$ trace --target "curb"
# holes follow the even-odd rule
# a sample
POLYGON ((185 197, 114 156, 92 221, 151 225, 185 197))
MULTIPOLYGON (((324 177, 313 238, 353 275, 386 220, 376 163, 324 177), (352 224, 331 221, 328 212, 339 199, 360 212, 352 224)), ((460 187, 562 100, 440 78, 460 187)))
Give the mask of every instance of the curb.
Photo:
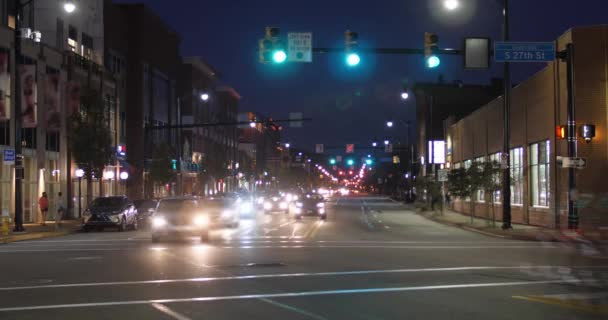
POLYGON ((58 237, 64 236, 76 233, 80 230, 65 230, 67 231, 49 232, 43 232, 27 234, 9 236, 7 239, 0 240, 0 244, 3 244, 17 242, 33 240, 58 237))

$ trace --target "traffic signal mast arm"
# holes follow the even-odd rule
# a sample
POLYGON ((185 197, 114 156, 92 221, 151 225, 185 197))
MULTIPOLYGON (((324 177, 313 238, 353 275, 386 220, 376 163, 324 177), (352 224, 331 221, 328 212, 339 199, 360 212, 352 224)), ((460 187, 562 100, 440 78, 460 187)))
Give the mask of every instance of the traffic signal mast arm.
MULTIPOLYGON (((425 49, 401 48, 359 48, 357 51, 361 53, 384 54, 414 55, 425 55, 425 49)), ((313 53, 343 53, 345 49, 343 48, 329 48, 317 47, 312 49, 313 53)), ((445 55, 462 55, 464 51, 456 49, 439 49, 436 54, 445 55)))
POLYGON ((145 130, 152 130, 175 129, 185 129, 201 127, 233 126, 248 125, 252 123, 260 123, 270 125, 274 123, 284 123, 295 122, 312 121, 312 118, 302 118, 300 119, 280 119, 252 121, 223 122, 216 122, 200 123, 190 124, 174 125, 152 126, 147 126, 145 130))

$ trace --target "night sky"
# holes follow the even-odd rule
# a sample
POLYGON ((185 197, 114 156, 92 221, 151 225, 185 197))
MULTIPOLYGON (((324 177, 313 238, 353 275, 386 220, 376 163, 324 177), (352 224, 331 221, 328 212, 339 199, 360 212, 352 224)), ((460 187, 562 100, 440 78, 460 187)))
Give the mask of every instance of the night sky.
MULTIPOLYGON (((402 102, 399 96, 402 81, 421 82, 435 81, 441 73, 446 81, 459 80, 471 83, 488 83, 491 77, 499 77, 501 73, 499 66, 487 71, 464 71, 461 57, 444 57, 439 68, 432 71, 425 69, 422 56, 362 56, 362 64, 356 68, 345 67, 343 54, 314 55, 313 63, 282 66, 260 65, 257 60, 257 40, 264 36, 264 27, 268 25, 280 27, 284 36, 289 31, 313 31, 313 45, 319 47, 344 47, 344 30, 350 29, 359 33, 359 47, 394 47, 423 48, 424 31, 438 33, 440 48, 460 48, 464 36, 487 36, 498 40, 501 36, 501 9, 498 0, 461 0, 462 8, 458 12, 447 14, 438 0, 363 1, 359 0, 254 1, 250 0, 230 1, 139 0, 117 2, 142 2, 147 4, 182 36, 182 56, 201 56, 221 73, 223 82, 235 88, 243 96, 240 111, 258 111, 276 118, 286 118, 289 112, 302 112, 313 120, 300 129, 286 128, 284 140, 297 147, 312 148, 315 143, 338 145, 349 143, 369 145, 374 137, 382 139, 391 135, 391 131, 384 128, 384 121, 390 119, 415 119, 415 101, 402 102)), ((573 26, 608 23, 608 0, 511 0, 511 40, 516 41, 551 41, 573 26)), ((520 82, 541 68, 540 64, 520 64, 513 67, 514 82, 520 82)))

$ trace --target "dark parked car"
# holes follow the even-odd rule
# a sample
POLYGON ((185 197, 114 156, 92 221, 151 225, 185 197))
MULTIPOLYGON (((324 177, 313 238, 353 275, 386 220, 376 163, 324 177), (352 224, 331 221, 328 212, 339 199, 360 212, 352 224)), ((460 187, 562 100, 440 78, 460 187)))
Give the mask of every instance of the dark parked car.
POLYGON ((315 194, 307 193, 300 198, 296 203, 295 214, 296 219, 301 219, 302 216, 317 216, 324 220, 325 220, 327 216, 325 206, 324 199, 320 194, 315 194))
POLYGON ((100 197, 93 200, 85 211, 83 217, 83 230, 88 231, 94 228, 101 231, 105 228, 116 228, 120 231, 124 231, 130 228, 135 231, 138 227, 137 210, 133 202, 124 196, 113 196, 111 197, 100 197))
POLYGON ((157 207, 151 219, 151 235, 153 243, 161 240, 161 237, 174 236, 196 236, 201 238, 201 241, 209 241, 210 214, 202 209, 198 199, 193 197, 179 197, 175 198, 167 198, 159 200, 157 207))

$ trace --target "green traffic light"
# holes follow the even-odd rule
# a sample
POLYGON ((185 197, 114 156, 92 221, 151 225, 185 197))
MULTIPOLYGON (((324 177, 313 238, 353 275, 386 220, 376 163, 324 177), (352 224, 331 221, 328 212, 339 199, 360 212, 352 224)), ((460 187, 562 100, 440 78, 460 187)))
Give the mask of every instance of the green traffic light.
POLYGON ((287 56, 284 50, 278 50, 273 53, 273 61, 276 63, 282 63, 286 61, 287 57, 287 56))
POLYGON ((428 57, 426 61, 428 69, 429 68, 435 68, 439 66, 440 65, 440 61, 439 57, 438 57, 434 55, 428 57))
POLYGON ((365 161, 367 165, 372 165, 373 161, 370 159, 366 159, 366 161, 365 161))
POLYGON ((331 165, 335 165, 336 163, 336 159, 332 159, 334 158, 330 159, 330 163, 331 165))
POLYGON ((346 61, 347 65, 352 66, 357 66, 360 62, 361 60, 358 54, 356 53, 351 53, 346 56, 346 61))
POLYGON ((354 165, 354 160, 350 159, 348 160, 347 161, 347 165, 351 166, 354 165))

